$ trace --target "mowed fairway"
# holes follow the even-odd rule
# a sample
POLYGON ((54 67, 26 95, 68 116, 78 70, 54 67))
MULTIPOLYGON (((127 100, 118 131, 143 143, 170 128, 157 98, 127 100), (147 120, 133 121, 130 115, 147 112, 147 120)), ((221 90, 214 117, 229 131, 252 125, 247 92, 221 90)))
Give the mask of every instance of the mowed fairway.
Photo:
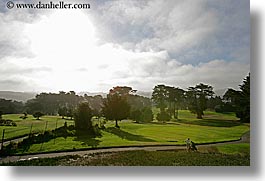
MULTIPOLYGON (((239 139, 245 132, 249 131, 249 124, 240 124, 234 114, 223 114, 212 112, 206 112, 203 120, 196 119, 196 116, 187 111, 179 111, 179 120, 177 120, 165 123, 159 123, 155 122, 147 124, 141 124, 135 123, 129 120, 125 120, 119 123, 121 129, 114 128, 114 122, 110 121, 106 124, 106 129, 101 131, 102 137, 93 138, 86 136, 63 137, 59 137, 54 140, 51 140, 42 144, 36 144, 32 145, 26 150, 21 150, 17 153, 29 153, 77 149, 84 148, 93 148, 126 146, 139 145, 183 145, 185 139, 190 138, 196 143, 206 143, 226 141, 239 139)), ((53 122, 50 118, 51 125, 59 117, 54 117, 53 122)), ((45 117, 42 117, 44 123, 45 117)))
POLYGON ((19 117, 24 115, 22 114, 8 114, 6 115, 2 115, 3 119, 9 119, 15 121, 17 125, 16 127, 10 126, 0 126, 1 139, 2 137, 2 132, 4 128, 5 130, 5 134, 4 138, 7 139, 29 134, 31 130, 33 133, 43 133, 46 127, 46 130, 54 130, 56 127, 56 123, 58 128, 64 125, 65 121, 67 121, 68 126, 69 125, 73 124, 73 120, 66 120, 60 118, 62 117, 56 116, 44 116, 39 119, 41 120, 36 120, 32 115, 28 115, 28 119, 23 120, 23 119, 19 117), (47 129, 46 126, 46 121, 47 123, 47 129), (31 125, 32 127, 32 131, 31 129, 31 125))

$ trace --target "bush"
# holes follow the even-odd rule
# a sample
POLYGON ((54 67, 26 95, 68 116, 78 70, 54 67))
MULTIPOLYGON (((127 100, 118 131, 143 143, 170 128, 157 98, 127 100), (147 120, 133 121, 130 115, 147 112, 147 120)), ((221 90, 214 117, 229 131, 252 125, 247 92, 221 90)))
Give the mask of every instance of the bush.
POLYGON ((40 118, 40 117, 44 116, 44 113, 37 111, 39 112, 35 112, 33 115, 33 117, 37 119, 38 121, 40 118))
POLYGON ((144 108, 142 112, 143 120, 145 122, 152 122, 153 120, 153 113, 151 109, 152 108, 144 108))
POLYGON ((138 109, 136 110, 131 111, 130 118, 138 123, 143 122, 143 120, 142 111, 138 109))
POLYGON ((131 112, 130 118, 138 123, 143 123, 152 122, 153 120, 153 114, 151 108, 146 107, 140 110, 138 109, 131 112))
POLYGON ((91 118, 93 117, 91 108, 90 108, 88 103, 80 103, 74 115, 75 127, 78 132, 86 133, 90 135, 96 135, 95 131, 92 124, 91 118))
POLYGON ((6 119, 0 119, 0 126, 17 126, 17 125, 14 121, 9 119, 5 120, 6 119))
POLYGON ((156 119, 160 122, 166 122, 171 120, 169 119, 171 119, 169 114, 167 112, 163 111, 160 113, 158 113, 156 119))
POLYGON ((23 119, 24 120, 28 118, 27 116, 20 116, 19 118, 23 119))

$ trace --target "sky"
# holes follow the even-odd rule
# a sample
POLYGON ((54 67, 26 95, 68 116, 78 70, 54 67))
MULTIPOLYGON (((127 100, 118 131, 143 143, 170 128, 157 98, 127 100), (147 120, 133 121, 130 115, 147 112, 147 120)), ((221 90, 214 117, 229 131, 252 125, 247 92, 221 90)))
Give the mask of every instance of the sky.
MULTIPOLYGON (((90 3, 90 9, 45 10, 35 9, 6 9, 6 0, 0 2, 0 90, 11 91, 38 92, 46 92, 71 91, 106 92, 114 86, 130 86, 134 89, 151 92, 155 85, 162 84, 178 87, 185 89, 190 86, 194 86, 199 83, 211 84, 215 90, 230 88, 238 89, 238 86, 250 71, 250 13, 249 0, 120 0, 115 1, 105 0, 76 1, 72 0, 63 1, 67 3, 90 3)), ((38 3, 39 1, 30 0, 18 1, 14 3, 38 3)), ((43 0, 42 3, 51 2, 43 0)))

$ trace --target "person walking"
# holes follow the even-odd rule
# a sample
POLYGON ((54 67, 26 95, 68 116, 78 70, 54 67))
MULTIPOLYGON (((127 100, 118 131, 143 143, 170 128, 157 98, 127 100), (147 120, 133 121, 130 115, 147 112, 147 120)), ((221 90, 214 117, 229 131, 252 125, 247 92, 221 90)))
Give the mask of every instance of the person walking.
POLYGON ((191 142, 190 138, 188 138, 185 140, 186 143, 187 150, 188 152, 191 148, 191 142))

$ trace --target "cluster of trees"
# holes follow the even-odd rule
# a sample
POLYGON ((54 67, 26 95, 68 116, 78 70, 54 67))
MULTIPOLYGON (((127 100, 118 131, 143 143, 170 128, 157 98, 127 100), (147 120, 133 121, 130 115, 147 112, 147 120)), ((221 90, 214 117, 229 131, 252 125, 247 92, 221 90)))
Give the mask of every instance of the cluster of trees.
POLYGON ((35 112, 41 112, 47 115, 55 115, 57 114, 59 109, 63 107, 71 108, 72 107, 76 107, 82 99, 82 97, 77 95, 76 94, 74 91, 71 91, 67 93, 62 91, 61 90, 58 94, 56 93, 41 93, 37 95, 36 96, 35 98, 27 101, 25 107, 27 113, 32 114, 35 112))
POLYGON ((30 114, 35 114, 39 115, 42 113, 42 115, 55 115, 59 114, 63 119, 68 116, 71 120, 74 116, 74 112, 78 105, 82 102, 89 102, 89 106, 91 107, 94 116, 99 116, 101 112, 101 108, 103 103, 103 97, 99 95, 95 96, 90 96, 86 95, 82 96, 76 95, 75 91, 71 91, 67 93, 62 91, 58 92, 60 93, 43 93, 39 94, 33 99, 27 101, 25 105, 24 111, 30 114))
POLYGON ((207 107, 207 101, 214 95, 213 88, 214 87, 200 83, 194 87, 189 87, 187 91, 183 90, 184 89, 163 85, 158 85, 154 87, 152 95, 152 99, 156 106, 160 109, 160 113, 157 114, 157 120, 160 121, 166 121, 170 120, 173 115, 173 118, 178 119, 178 110, 181 109, 188 109, 193 113, 197 114, 197 118, 202 119, 204 109, 205 111, 207 107))
POLYGON ((150 99, 137 95, 135 95, 136 91, 137 90, 133 90, 131 87, 123 86, 117 86, 112 89, 109 92, 106 99, 105 98, 103 102, 102 113, 106 119, 111 120, 115 120, 115 127, 119 128, 118 121, 129 118, 136 121, 137 122, 149 122, 153 120, 153 114, 151 108, 151 103, 150 99))
POLYGON ((11 100, 1 99, 0 97, 0 111, 4 114, 12 114, 21 113, 23 111, 24 107, 24 106, 23 102, 20 102, 11 100))
POLYGON ((159 121, 162 120, 166 121, 172 117, 172 116, 177 119, 178 117, 178 110, 184 105, 184 101, 185 91, 179 88, 163 85, 158 85, 154 87, 152 94, 152 99, 156 106, 160 109, 160 113, 158 113, 157 118, 159 121))
POLYGON ((250 122, 250 75, 248 75, 240 86, 239 85, 240 90, 228 89, 223 98, 216 96, 214 97, 213 87, 202 83, 196 85, 183 90, 183 89, 165 85, 158 85, 154 87, 151 99, 137 95, 135 90, 130 87, 124 86, 117 86, 112 88, 105 99, 101 95, 93 96, 77 96, 73 90, 67 93, 62 91, 57 94, 53 93, 42 93, 37 95, 35 99, 32 99, 26 102, 25 106, 20 102, 0 99, 0 110, 1 114, 26 112, 31 114, 38 119, 45 114, 51 115, 55 115, 59 114, 62 118, 67 117, 74 118, 76 130, 88 130, 92 134, 96 134, 91 119, 93 116, 104 117, 108 120, 115 120, 116 124, 116 127, 119 127, 118 122, 124 119, 131 119, 139 123, 149 122, 153 121, 153 115, 152 108, 153 104, 160 110, 156 118, 159 121, 168 121, 173 118, 178 119, 178 109, 187 109, 196 114, 198 119, 202 119, 205 110, 210 108, 220 112, 235 112, 242 122, 250 122))
POLYGON ((244 82, 240 85, 239 86, 240 90, 228 89, 224 95, 223 97, 224 101, 224 102, 220 107, 220 112, 224 112, 228 110, 229 109, 233 111, 231 112, 235 112, 237 117, 240 118, 241 122, 250 122, 250 74, 242 81, 244 82))
POLYGON ((188 104, 188 109, 193 113, 197 114, 197 118, 202 120, 202 116, 204 115, 204 112, 207 108, 207 103, 210 98, 214 95, 213 88, 212 86, 200 83, 194 87, 189 87, 187 92, 186 93, 187 100, 188 104))
POLYGON ((240 118, 240 122, 250 122, 250 73, 243 81, 242 85, 239 84, 240 90, 228 89, 222 99, 219 95, 214 97, 213 87, 209 85, 201 83, 196 85, 197 86, 187 88, 187 90, 182 89, 164 85, 158 85, 154 87, 152 95, 152 99, 155 104, 161 111, 157 114, 157 121, 169 121, 172 117, 178 120, 178 109, 187 109, 196 114, 198 119, 202 119, 205 109, 213 109, 218 112, 235 112, 237 117, 240 118))

